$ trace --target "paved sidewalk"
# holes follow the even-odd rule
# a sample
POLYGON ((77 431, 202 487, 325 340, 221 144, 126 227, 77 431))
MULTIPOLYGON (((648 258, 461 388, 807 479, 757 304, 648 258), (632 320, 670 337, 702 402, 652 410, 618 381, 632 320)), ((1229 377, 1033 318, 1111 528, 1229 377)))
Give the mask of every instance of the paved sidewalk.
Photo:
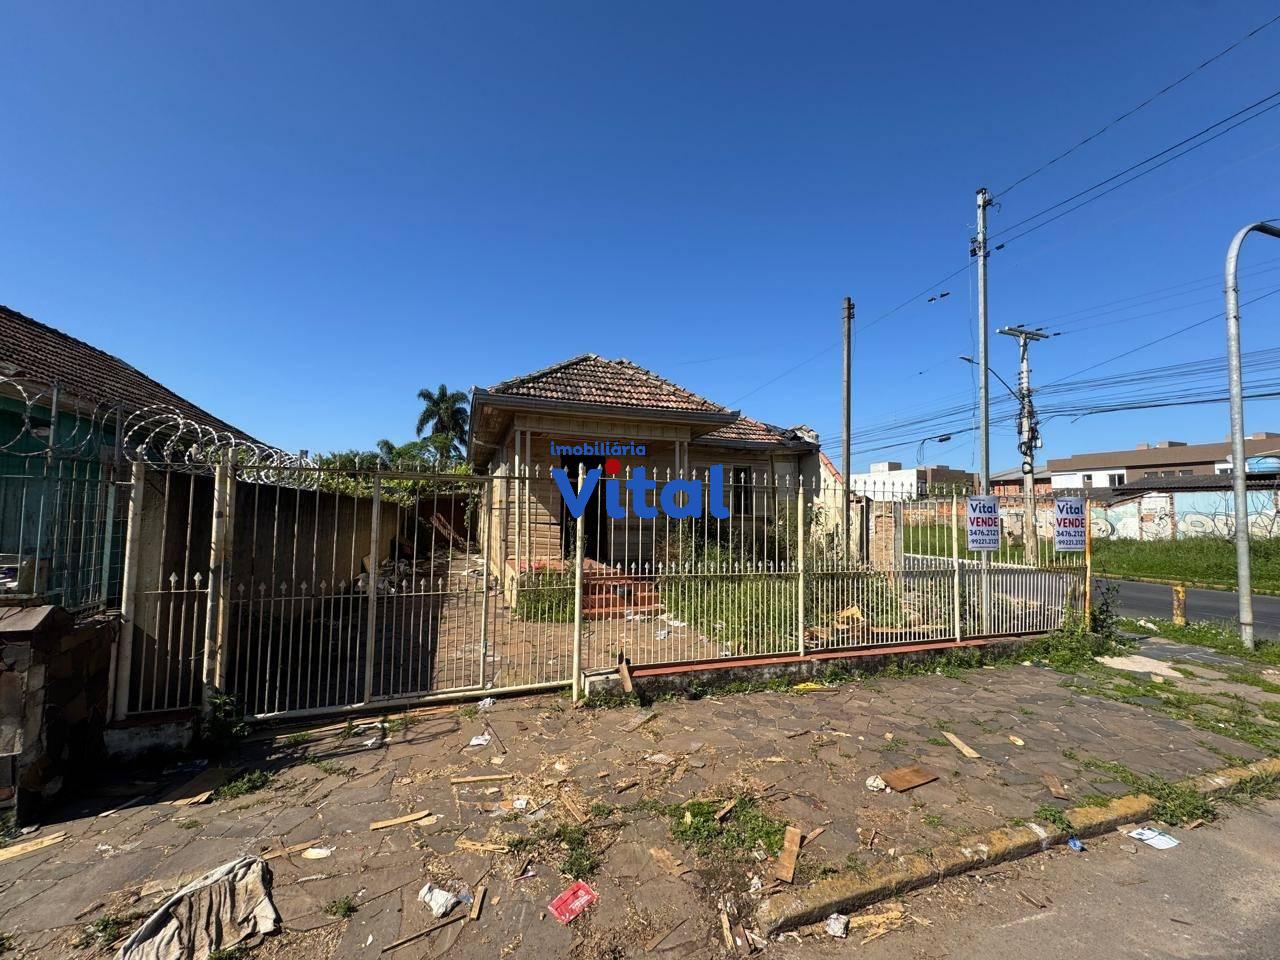
MULTIPOLYGON (((645 944, 670 930, 651 955, 723 957, 720 908, 744 923, 772 884, 782 826, 793 823, 812 836, 799 854, 797 884, 954 841, 957 837, 1036 817, 1041 804, 1067 805, 1046 788, 1046 773, 1064 783, 1072 801, 1129 793, 1129 787, 1083 764, 1090 759, 1116 762, 1137 773, 1175 779, 1275 752, 1266 739, 1249 744, 1189 718, 1178 720, 1158 697, 1122 704, 1107 685, 1128 683, 1124 673, 1073 679, 1046 668, 1023 666, 896 679, 878 678, 807 692, 765 692, 656 703, 650 719, 640 708, 574 709, 561 696, 501 701, 490 709, 442 707, 380 729, 374 721, 245 744, 236 766, 273 774, 267 786, 239 797, 179 808, 156 800, 195 772, 173 773, 161 784, 123 782, 107 786, 112 793, 55 813, 36 836, 65 829, 66 841, 0 865, 0 932, 11 936, 20 957, 98 956, 133 924, 102 922, 148 912, 180 883, 241 855, 309 843, 333 852, 315 861, 295 853, 273 859, 274 897, 288 931, 251 952, 252 958, 400 957, 625 957, 646 955, 645 944), (380 955, 382 946, 435 922, 416 894, 426 881, 451 888, 485 883, 489 898, 479 921, 452 924, 404 949, 380 955), (586 870, 601 899, 568 927, 547 915, 547 903, 571 882, 560 869, 586 870), (917 762, 939 778, 906 793, 870 792, 866 779, 917 762), (424 810, 425 819, 371 832, 370 823, 424 810), (349 896, 356 912, 343 920, 326 913, 325 906, 349 896), (950 731, 982 756, 968 760, 942 734, 950 731), (733 797, 742 798, 718 826, 707 819, 733 797), (134 791, 150 793, 135 806, 108 813, 134 791), (488 726, 494 735, 486 747, 466 746, 488 726), (507 777, 454 785, 455 777, 507 777), (474 848, 477 843, 515 848, 508 853, 474 848), (513 877, 529 857, 532 877, 513 877)), ((1184 677, 1146 686, 1185 692, 1202 683, 1262 705, 1265 691, 1215 677, 1184 677)), ((1259 705, 1258 725, 1280 730, 1259 705)))

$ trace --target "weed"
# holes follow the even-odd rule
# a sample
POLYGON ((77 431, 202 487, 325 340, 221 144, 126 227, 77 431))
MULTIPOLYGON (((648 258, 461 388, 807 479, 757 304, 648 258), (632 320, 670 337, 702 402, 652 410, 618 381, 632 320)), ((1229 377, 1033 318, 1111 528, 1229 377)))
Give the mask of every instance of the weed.
POLYGON ((286 736, 283 742, 286 747, 297 747, 302 746, 308 743, 310 739, 310 734, 304 731, 292 733, 286 736))
POLYGON ((465 719, 473 719, 479 716, 479 710, 477 706, 473 704, 467 704, 459 708, 459 715, 465 719))
POLYGON ((335 761, 330 759, 319 760, 311 761, 310 765, 319 770, 327 776, 338 776, 349 777, 355 772, 355 768, 342 765, 335 761))
POLYGON ((261 789, 268 785, 271 780, 271 774, 266 771, 258 769, 247 772, 217 788, 213 794, 213 799, 217 800, 232 799, 238 798, 261 789))
POLYGON ((208 954, 207 960, 247 960, 248 956, 243 946, 238 945, 233 947, 216 949, 208 954))
POLYGON ((189 830, 199 829, 202 824, 197 820, 190 818, 177 821, 177 825, 180 829, 189 830))
POLYGON ((1033 815, 1035 819, 1044 821, 1056 827, 1061 831, 1069 833, 1073 832, 1074 828, 1063 810, 1051 804, 1046 803, 1039 806, 1035 811, 1033 815))
POLYGON ((137 911, 131 911, 123 914, 109 914, 92 921, 87 927, 86 931, 91 941, 108 945, 114 942, 130 927, 139 920, 146 916, 145 912, 137 911))
POLYGON ((868 872, 868 867, 858 856, 856 852, 851 852, 846 856, 845 865, 846 869, 861 878, 865 878, 868 872))
POLYGON ((323 909, 325 913, 331 916, 342 919, 348 918, 357 912, 358 906, 354 898, 348 894, 327 903, 323 909))
POLYGON ((590 808, 590 815, 594 818, 598 818, 603 819, 608 817, 614 812, 614 807, 610 804, 599 802, 594 802, 590 808))
POLYGON ((934 814, 926 814, 921 819, 921 821, 924 825, 937 828, 943 826, 943 820, 941 816, 934 814))
POLYGON ((1238 805, 1249 805, 1264 799, 1270 799, 1280 796, 1280 775, 1273 773, 1259 773, 1242 779, 1223 793, 1220 798, 1226 802, 1238 805))
POLYGON ((235 697, 227 694, 210 694, 207 703, 207 713, 200 722, 199 738, 204 748, 210 753, 217 755, 231 752, 249 732, 248 724, 243 720, 243 714, 235 697))
POLYGON ((1216 819, 1217 813, 1212 801, 1191 788, 1170 781, 1157 775, 1141 775, 1116 762, 1087 759, 1082 762, 1083 768, 1104 773, 1138 793, 1149 795, 1158 802, 1152 814, 1155 818, 1175 826, 1198 819, 1209 821, 1216 819))
POLYGON ((589 831, 581 826, 565 824, 551 825, 544 824, 530 834, 509 839, 507 845, 511 852, 518 854, 530 852, 545 846, 558 848, 563 854, 559 870, 573 879, 585 879, 593 875, 600 865, 599 856, 591 849, 589 831))
POLYGON ((742 797, 723 821, 717 821, 715 815, 724 803, 710 800, 696 800, 663 808, 661 812, 669 819, 672 838, 683 845, 693 848, 703 855, 718 852, 732 856, 741 856, 758 848, 773 856, 780 851, 785 833, 785 822, 768 815, 753 798, 742 797))
POLYGON ((385 721, 384 729, 387 734, 406 731, 418 722, 418 718, 407 715, 401 715, 385 721))
MULTIPOLYGON (((1123 629, 1130 632, 1151 635, 1158 635, 1168 640, 1206 647, 1246 660, 1280 666, 1280 642, 1260 643, 1253 651, 1243 647, 1234 628, 1217 623, 1203 622, 1191 622, 1184 625, 1173 624, 1171 620, 1157 619, 1148 619, 1143 623, 1130 619, 1123 619, 1118 621, 1123 629)), ((1197 542, 1205 538, 1196 538, 1197 542)))
POLYGON ((1098 807, 1105 807, 1110 804, 1112 798, 1102 794, 1091 793, 1083 795, 1079 799, 1079 804, 1083 806, 1098 807))

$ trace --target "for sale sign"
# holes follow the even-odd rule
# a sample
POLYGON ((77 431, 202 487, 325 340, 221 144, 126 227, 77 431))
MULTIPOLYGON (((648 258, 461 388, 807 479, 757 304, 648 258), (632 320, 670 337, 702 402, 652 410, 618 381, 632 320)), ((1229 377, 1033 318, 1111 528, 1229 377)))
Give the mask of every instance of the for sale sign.
POLYGON ((978 495, 967 497, 967 542, 969 551, 998 551, 1000 544, 1000 519, 997 496, 992 495, 978 495))
POLYGON ((1087 520, 1084 499, 1071 497, 1055 499, 1055 516, 1054 535, 1055 549, 1060 552, 1081 552, 1085 550, 1087 520))

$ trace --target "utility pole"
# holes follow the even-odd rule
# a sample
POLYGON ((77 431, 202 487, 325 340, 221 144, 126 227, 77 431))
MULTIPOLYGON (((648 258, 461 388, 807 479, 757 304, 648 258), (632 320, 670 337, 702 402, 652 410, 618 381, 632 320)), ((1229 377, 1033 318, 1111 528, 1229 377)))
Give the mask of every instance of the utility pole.
MULTIPOLYGON (((980 441, 979 466, 980 494, 990 494, 990 446, 988 324, 987 268, 987 235, 986 212, 992 201, 986 187, 977 189, 976 198, 977 207, 976 234, 971 243, 971 256, 977 256, 977 290, 978 300, 980 441)), ((981 633, 990 633, 991 594, 990 583, 990 551, 982 551, 980 560, 981 580, 981 633)))
POLYGON ((979 372, 980 446, 979 463, 980 493, 984 495, 990 493, 990 447, 988 321, 987 262, 987 236, 986 211, 992 202, 988 190, 984 187, 977 190, 977 209, 976 234, 971 243, 971 256, 977 257, 977 292, 978 302, 979 372))
POLYGON ((845 563, 849 563, 851 538, 851 367, 852 341, 852 328, 854 316, 854 303, 850 297, 845 297, 843 319, 844 348, 843 367, 843 423, 842 464, 844 485, 843 506, 844 552, 845 563))
POLYGON ((1019 340, 1020 360, 1020 371, 1018 397, 1020 405, 1019 449, 1023 456, 1022 472, 1023 476, 1024 506, 1023 534, 1028 566, 1036 567, 1038 559, 1037 541, 1035 520, 1036 516, 1034 463, 1035 449, 1039 446, 1038 425, 1035 418, 1030 377, 1029 354, 1029 342, 1047 339, 1052 336, 1038 329, 1033 330, 1020 326, 998 328, 997 333, 1015 337, 1019 340))

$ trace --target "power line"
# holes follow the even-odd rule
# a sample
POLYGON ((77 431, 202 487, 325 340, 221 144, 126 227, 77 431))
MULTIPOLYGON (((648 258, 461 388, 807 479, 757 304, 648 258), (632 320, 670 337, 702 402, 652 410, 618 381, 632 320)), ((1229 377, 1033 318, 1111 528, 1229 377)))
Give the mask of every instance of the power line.
POLYGON ((991 235, 991 240, 1008 233, 1107 185, 1111 186, 1062 212, 1003 241, 1004 246, 1110 193, 1225 135, 1243 124, 1259 118, 1277 107, 1280 103, 1273 103, 1248 116, 1244 115, 1280 97, 1278 90, 1166 148, 1139 161, 1114 174, 991 235), (1166 159, 1118 183, 1113 182, 1162 157, 1166 159), (1197 143, 1192 143, 1211 131, 1228 123, 1232 125, 1197 143), (1165 156, 1187 145, 1192 144, 1181 152, 1165 156))
POLYGON ((997 192, 997 196, 1009 193, 1018 186, 1034 177, 1095 139, 1111 128, 1145 108, 1245 42, 1280 20, 1280 14, 1250 31, 1217 53, 1205 60, 1134 107, 1110 121, 1097 131, 1028 173, 1020 177, 1007 187, 997 192))

